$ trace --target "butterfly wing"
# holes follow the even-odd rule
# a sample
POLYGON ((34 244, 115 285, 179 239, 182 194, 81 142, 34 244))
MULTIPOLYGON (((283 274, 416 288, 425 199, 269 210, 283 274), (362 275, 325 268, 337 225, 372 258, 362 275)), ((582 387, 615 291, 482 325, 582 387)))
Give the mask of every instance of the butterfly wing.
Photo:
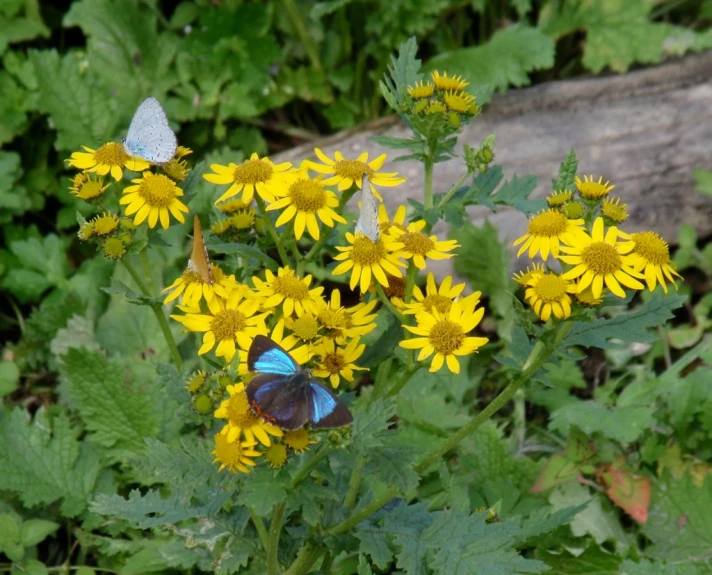
POLYGON ((248 352, 248 370, 255 372, 259 372, 287 376, 291 376, 300 371, 300 367, 288 352, 268 337, 261 335, 256 335, 252 343, 248 352))
POLYGON ((258 413, 284 430, 294 430, 300 428, 307 422, 309 411, 307 399, 308 393, 305 376, 302 372, 294 376, 287 376, 262 373, 256 375, 250 382, 246 389, 248 400, 258 413))
POLYGON ((318 382, 311 380, 309 384, 307 397, 308 413, 308 418, 312 428, 317 429, 341 427, 352 423, 353 417, 350 411, 342 401, 329 390, 318 382))
POLYGON ((359 217, 354 230, 365 235, 374 242, 377 242, 380 236, 380 228, 378 218, 378 212, 379 204, 378 200, 373 193, 371 186, 366 175, 364 175, 362 180, 361 193, 361 204, 359 217))
POLYGON ((173 156, 177 148, 177 142, 176 135, 170 127, 165 112, 156 98, 148 97, 140 104, 133 117, 124 144, 124 148, 129 155, 138 157, 157 164, 168 162, 173 156))
POLYGON ((194 217, 194 225, 193 246, 191 256, 188 263, 188 268, 192 271, 199 274, 207 284, 212 284, 213 280, 211 273, 208 253, 204 243, 204 239, 199 218, 196 214, 194 217))

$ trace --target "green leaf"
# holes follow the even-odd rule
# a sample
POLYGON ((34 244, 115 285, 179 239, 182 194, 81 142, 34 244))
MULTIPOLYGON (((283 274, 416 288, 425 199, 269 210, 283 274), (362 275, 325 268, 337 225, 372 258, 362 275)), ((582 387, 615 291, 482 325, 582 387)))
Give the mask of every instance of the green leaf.
MULTIPOLYGON (((25 130, 27 121, 27 101, 29 98, 29 92, 21 86, 10 74, 4 71, 0 71, 0 93, 4 94, 0 102, 0 145, 8 143, 25 130)), ((2 26, 1 17, 0 15, 0 27, 2 26)), ((2 40, 0 37, 0 44, 2 40)))
POLYGON ((672 311, 682 306, 687 300, 687 296, 669 295, 663 297, 656 295, 636 310, 618 315, 614 317, 597 319, 590 322, 576 322, 569 332, 562 345, 568 347, 578 345, 589 347, 610 348, 616 345, 607 341, 614 338, 626 342, 651 342, 657 340, 657 335, 649 329, 664 324, 673 317, 672 311))
POLYGON ((370 556, 372 563, 381 569, 385 569, 392 561, 393 555, 380 529, 374 528, 361 528, 354 533, 360 542, 359 547, 359 553, 370 556))
POLYGON ((527 215, 533 214, 543 209, 546 205, 546 199, 538 199, 532 200, 528 199, 529 195, 535 190, 537 182, 537 177, 533 175, 529 175, 522 178, 515 176, 509 181, 505 183, 491 199, 498 205, 504 205, 513 207, 518 211, 527 215))
POLYGON ((690 558, 690 563, 670 562, 655 562, 643 559, 639 562, 634 562, 631 560, 625 560, 620 566, 620 570, 616 572, 622 575, 703 575, 710 573, 710 569, 709 564, 705 565, 699 562, 695 561, 695 558, 690 558))
MULTIPOLYGON (((544 562, 553 569, 549 572, 553 575, 620 575, 620 556, 602 550, 598 545, 592 544, 581 553, 573 554, 565 550, 562 552, 537 549, 536 557, 544 562)), ((647 575, 651 575, 658 572, 648 572, 647 575)))
POLYGON ((27 559, 22 566, 22 569, 15 570, 14 565, 13 568, 12 575, 48 575, 48 570, 46 566, 41 562, 37 560, 33 559, 27 559))
POLYGON ((231 254, 243 258, 256 260, 265 263, 269 269, 275 270, 278 266, 277 262, 259 249, 253 246, 237 243, 227 243, 210 241, 205 243, 207 250, 221 254, 231 254))
POLYGON ((421 61, 416 56, 418 47, 415 37, 410 37, 408 40, 400 44, 397 57, 391 56, 391 62, 388 66, 389 75, 385 76, 385 84, 388 90, 382 90, 389 104, 398 112, 400 111, 399 107, 402 103, 405 97, 407 87, 422 79, 422 75, 419 71, 421 67, 421 61))
POLYGON ((158 436, 162 423, 162 414, 157 407, 165 401, 153 378, 149 377, 151 367, 140 362, 115 359, 108 359, 100 353, 81 349, 71 349, 63 358, 61 373, 71 404, 76 408, 95 442, 103 447, 115 458, 125 454, 137 454, 143 451, 145 438, 154 438, 158 436))
POLYGON ((60 525, 51 521, 39 519, 31 519, 24 522, 22 525, 20 533, 20 541, 24 547, 32 547, 43 541, 45 539, 50 535, 59 529, 60 525))
POLYGON ((40 37, 48 37, 50 33, 49 29, 43 23, 40 12, 38 0, 28 0, 28 1, 16 3, 16 9, 12 9, 12 3, 9 2, 7 7, 0 8, 0 55, 4 53, 9 44, 31 40, 40 37))
POLYGON ((11 561, 19 561, 24 555, 24 548, 20 541, 20 537, 21 521, 18 515, 11 513, 0 513, 0 553, 5 553, 11 561))
POLYGON ((695 181, 697 191, 706 196, 712 197, 712 172, 699 168, 693 170, 693 174, 695 181))
POLYGON ((22 214, 32 206, 31 202, 26 189, 17 182, 22 175, 21 160, 19 153, 0 151, 0 222, 4 223, 10 219, 12 214, 22 214))
POLYGON ((71 53, 61 58, 56 51, 30 51, 30 57, 38 80, 39 90, 39 109, 51 116, 52 123, 57 131, 56 147, 61 150, 80 150, 80 146, 85 145, 92 147, 107 143, 115 134, 119 119, 116 112, 116 103, 91 72, 85 70, 85 61, 80 53, 71 53))
POLYGON ((647 551, 650 557, 675 561, 683 561, 691 557, 704 556, 712 547, 712 476, 707 475, 699 487, 695 484, 690 474, 686 473, 680 480, 669 476, 658 482, 654 482, 648 520, 642 527, 643 531, 653 544, 647 551))
POLYGON ((574 150, 571 149, 565 160, 560 165, 558 177, 552 181, 552 191, 568 190, 575 191, 575 178, 578 166, 578 160, 574 150))
POLYGON ((17 389, 20 373, 16 363, 12 361, 2 360, 4 361, 0 361, 0 398, 1 398, 12 393, 17 389))
POLYGON ((18 240, 10 243, 10 250, 18 259, 22 267, 18 269, 10 269, 3 280, 3 286, 10 290, 23 301, 29 301, 39 298, 44 291, 54 286, 62 286, 70 272, 66 257, 66 251, 69 239, 60 237, 54 234, 49 234, 40 239, 34 237, 24 240, 18 240))
POLYGON ((428 72, 436 69, 463 76, 465 80, 469 81, 477 95, 479 105, 488 102, 495 91, 504 91, 510 86, 520 87, 530 84, 529 72, 551 68, 554 63, 554 41, 538 29, 519 25, 512 25, 501 31, 496 32, 486 44, 474 47, 462 48, 441 54, 428 61, 423 70, 428 72))
POLYGON ((138 305, 144 305, 151 306, 157 303, 162 304, 162 298, 155 297, 155 298, 146 296, 129 288, 125 283, 118 281, 115 285, 108 287, 102 287, 101 290, 108 294, 115 294, 124 295, 125 297, 130 303, 138 305))
POLYGON ((253 509, 257 515, 262 516, 268 515, 276 504, 282 503, 286 497, 286 489, 282 482, 276 479, 274 471, 266 466, 257 468, 246 477, 238 498, 241 504, 253 509))
POLYGON ((31 423, 23 409, 9 411, 0 412, 0 466, 4 471, 0 476, 0 489, 16 492, 24 505, 29 507, 40 504, 48 505, 62 499, 60 510, 66 516, 74 517, 83 511, 93 490, 99 468, 98 455, 76 439, 80 430, 70 424, 69 419, 63 415, 55 417, 51 426, 43 414, 39 412, 31 423))
POLYGON ((587 434, 598 432, 609 438, 625 443, 630 443, 637 440, 654 423, 654 406, 640 405, 634 405, 620 406, 613 409, 608 408, 594 401, 577 401, 566 405, 551 413, 549 427, 553 430, 558 431, 564 435, 568 433, 570 426, 574 425, 579 427, 587 434))

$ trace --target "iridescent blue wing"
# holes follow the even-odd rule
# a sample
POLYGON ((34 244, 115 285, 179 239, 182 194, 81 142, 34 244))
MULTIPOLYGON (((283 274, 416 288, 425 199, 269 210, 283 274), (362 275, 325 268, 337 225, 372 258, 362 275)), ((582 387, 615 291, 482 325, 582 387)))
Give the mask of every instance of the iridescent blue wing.
POLYGON ((286 430, 294 430, 303 426, 308 418, 307 394, 308 388, 304 384, 306 373, 295 376, 283 376, 266 373, 256 375, 250 382, 246 389, 248 400, 253 408, 260 416, 286 430))
POLYGON ((313 429, 330 428, 340 427, 352 423, 353 419, 351 412, 339 398, 335 396, 332 392, 318 382, 309 380, 307 399, 308 409, 308 418, 313 429))
POLYGON ((248 370, 253 371, 288 376, 293 375, 300 371, 299 365, 284 349, 268 337, 261 335, 256 335, 248 352, 248 370))

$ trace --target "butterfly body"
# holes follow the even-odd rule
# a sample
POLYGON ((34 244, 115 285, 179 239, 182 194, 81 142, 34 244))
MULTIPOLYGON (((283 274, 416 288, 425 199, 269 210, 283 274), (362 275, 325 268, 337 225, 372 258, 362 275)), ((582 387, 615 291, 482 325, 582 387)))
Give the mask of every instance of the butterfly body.
POLYGON ((328 388, 312 378, 310 372, 301 368, 286 351, 266 336, 257 335, 248 353, 248 369, 258 372, 246 387, 247 397, 256 414, 285 430, 297 430, 309 422, 313 429, 340 427, 351 423, 353 419, 349 409, 328 388))
POLYGON ((148 97, 140 104, 133 117, 126 137, 123 141, 124 149, 129 155, 143 159, 153 163, 160 164, 168 162, 176 152, 177 146, 176 135, 170 127, 165 112, 156 98, 148 97))
POLYGON ((192 271, 200 275, 203 280, 209 284, 213 283, 212 273, 211 273, 209 256, 205 245, 200 220, 196 214, 194 217, 194 227, 193 246, 191 256, 188 262, 188 268, 192 271))

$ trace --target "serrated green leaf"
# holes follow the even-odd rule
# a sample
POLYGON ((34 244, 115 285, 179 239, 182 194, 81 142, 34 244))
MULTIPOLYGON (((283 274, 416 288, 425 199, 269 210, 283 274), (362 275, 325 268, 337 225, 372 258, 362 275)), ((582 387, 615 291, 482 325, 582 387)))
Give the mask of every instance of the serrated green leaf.
POLYGON ((619 555, 604 551, 597 544, 592 544, 581 553, 572 554, 565 550, 562 552, 537 549, 536 557, 546 563, 552 569, 549 573, 553 575, 621 575, 619 570, 621 559, 619 555))
POLYGON ((571 425, 579 426, 586 434, 601 433, 605 436, 624 443, 630 443, 637 440, 652 424, 654 420, 654 410, 653 406, 631 405, 610 409, 592 400, 572 402, 558 409, 551 414, 549 428, 566 435, 571 425))
POLYGON ((364 555, 368 555, 375 566, 384 569, 392 562, 393 554, 380 530, 375 528, 368 528, 364 527, 355 532, 356 537, 360 540, 359 548, 359 552, 364 555))
MULTIPOLYGON (((19 544, 21 551, 20 538, 21 520, 15 513, 0 513, 0 552, 7 552, 9 549, 13 555, 17 555, 14 552, 19 544)), ((18 558, 14 557, 8 557, 13 561, 18 561, 22 556, 18 558)))
POLYGON ((33 237, 23 240, 14 241, 10 243, 10 250, 20 263, 21 267, 9 270, 3 279, 2 286, 12 291, 21 301, 31 301, 39 298, 43 292, 52 287, 63 286, 70 271, 66 256, 68 240, 53 234, 48 234, 41 239, 33 237))
POLYGON ((20 375, 20 371, 15 362, 3 360, 4 361, 0 361, 0 398, 1 398, 14 392, 17 388, 20 375))
POLYGON ((99 459, 97 454, 76 439, 80 430, 73 427, 66 416, 60 415, 53 419, 50 434, 49 423, 42 413, 36 415, 31 422, 24 410, 16 409, 10 412, 6 411, 0 412, 0 466, 4 471, 0 476, 0 488, 17 493, 23 504, 29 507, 40 504, 46 505, 62 499, 60 508, 63 515, 74 517, 85 509, 99 471, 99 459))
POLYGON ((554 42, 538 29, 519 25, 512 25, 501 31, 496 32, 486 44, 474 47, 463 48, 450 52, 446 52, 429 60, 424 67, 424 71, 443 70, 451 74, 462 75, 472 86, 476 93, 479 104, 488 102, 495 91, 504 91, 510 86, 520 87, 530 84, 529 73, 538 70, 551 68, 554 63, 554 42))
POLYGON ((265 263, 269 269, 275 270, 278 266, 277 262, 258 248, 253 246, 237 243, 229 243, 208 241, 205 245, 208 250, 220 254, 229 254, 248 259, 252 259, 265 263))
POLYGON ((537 184, 537 177, 533 175, 529 175, 522 178, 515 176, 503 185, 492 198, 495 204, 510 206, 514 208, 518 211, 527 215, 533 214, 543 209, 546 205, 546 200, 542 199, 529 200, 528 197, 533 192, 537 184))
POLYGON ((558 177, 552 181, 552 191, 568 190, 575 191, 575 178, 578 166, 578 160, 575 151, 571 149, 565 160, 561 164, 559 170, 558 177))
POLYGON ((266 467, 257 468, 244 479, 244 482, 238 498, 241 504, 251 508, 258 516, 267 516, 275 505, 283 503, 286 498, 287 493, 283 482, 277 479, 273 470, 265 466, 266 467))
POLYGON ((23 523, 20 532, 20 541, 24 547, 31 547, 36 545, 41 542, 53 533, 59 529, 60 525, 54 522, 40 519, 29 519, 23 523))
MULTIPOLYGON (((391 62, 388 66, 389 73, 385 78, 385 83, 399 107, 404 99, 406 92, 408 86, 413 85, 418 81, 422 79, 422 74, 418 73, 421 67, 421 61, 416 56, 418 47, 415 37, 410 37, 408 40, 400 44, 397 56, 391 56, 391 62)), ((394 109, 399 112, 397 105, 394 109)))
POLYGON ((562 345, 568 347, 577 345, 588 347, 610 348, 615 346, 608 340, 617 339, 626 342, 652 342, 658 337, 649 329, 664 324, 673 317, 672 311, 683 305, 687 300, 686 296, 669 295, 664 297, 656 295, 637 309, 631 312, 621 314, 611 318, 601 318, 586 323, 577 321, 569 332, 562 345))
POLYGON ((692 557, 689 563, 654 561, 643 559, 638 562, 634 562, 630 559, 623 561, 616 573, 624 575, 708 575, 712 568, 708 565, 696 561, 692 557))
POLYGON ((153 379, 146 377, 152 368, 139 363, 107 358, 100 353, 81 349, 71 349, 63 358, 61 373, 68 395, 91 434, 92 440, 106 449, 115 457, 126 454, 137 454, 143 451, 145 438, 156 438, 162 426, 162 413, 155 407, 164 401, 153 379))

